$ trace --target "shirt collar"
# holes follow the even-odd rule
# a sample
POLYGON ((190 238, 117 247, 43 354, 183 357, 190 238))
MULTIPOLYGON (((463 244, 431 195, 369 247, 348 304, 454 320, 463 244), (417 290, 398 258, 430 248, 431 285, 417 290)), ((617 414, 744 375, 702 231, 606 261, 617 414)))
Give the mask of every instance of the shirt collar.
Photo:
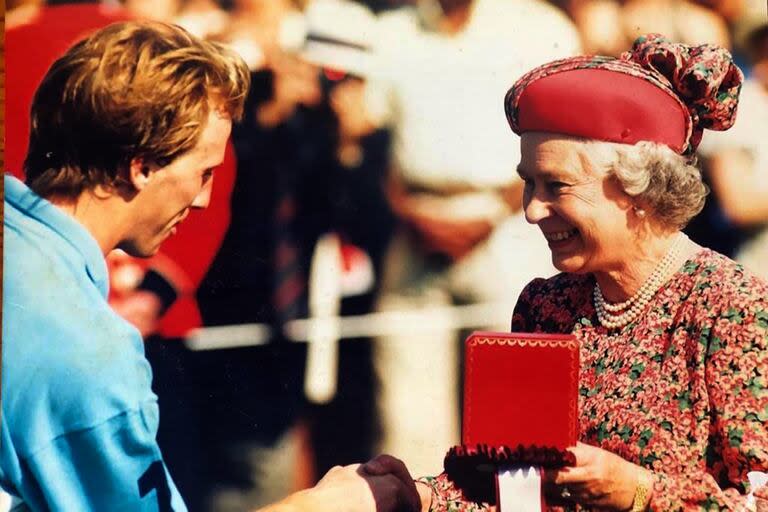
POLYGON ((81 254, 85 261, 87 272, 91 280, 98 288, 103 296, 107 297, 109 284, 107 266, 104 256, 96 240, 85 227, 72 217, 45 199, 39 196, 18 179, 10 175, 4 175, 5 201, 22 211, 27 215, 46 225, 60 236, 76 251, 81 254))

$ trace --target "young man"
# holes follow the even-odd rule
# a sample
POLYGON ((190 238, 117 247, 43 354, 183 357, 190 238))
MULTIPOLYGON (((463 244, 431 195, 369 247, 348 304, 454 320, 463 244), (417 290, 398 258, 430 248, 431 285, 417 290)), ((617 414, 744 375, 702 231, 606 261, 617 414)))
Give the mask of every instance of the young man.
MULTIPOLYGON (((111 25, 75 45, 50 67, 32 103, 30 145, 25 163, 26 185, 11 176, 5 176, 2 405, 0 449, 0 487, 31 510, 187 510, 166 469, 155 439, 159 419, 156 395, 151 392, 151 376, 139 332, 110 309, 106 301, 108 283, 104 255, 116 247, 141 258, 153 255, 193 208, 206 208, 210 198, 214 170, 222 161, 233 118, 240 118, 249 81, 247 68, 240 58, 222 47, 195 38, 176 26, 145 22, 128 22, 111 25)), ((398 460, 383 456, 363 466, 350 466, 332 471, 315 487, 288 498, 271 510, 391 510, 401 506, 418 507, 418 496, 407 471, 398 460)))

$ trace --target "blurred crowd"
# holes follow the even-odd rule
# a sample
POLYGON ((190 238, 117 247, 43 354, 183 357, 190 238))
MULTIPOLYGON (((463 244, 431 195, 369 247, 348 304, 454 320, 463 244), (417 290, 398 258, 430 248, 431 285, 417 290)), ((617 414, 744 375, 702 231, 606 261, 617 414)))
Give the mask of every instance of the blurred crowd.
MULTIPOLYGON (((7 111, 6 167, 21 176, 32 90, 55 56, 87 31, 115 20, 139 16, 179 24, 197 35, 232 45, 252 68, 252 82, 243 122, 234 128, 228 158, 217 172, 211 209, 195 213, 155 258, 143 263, 118 253, 111 256, 111 304, 144 333, 161 410, 159 441, 171 472, 191 510, 245 510, 311 484, 331 466, 363 460, 382 450, 402 457, 414 475, 439 472, 444 451, 458 439, 461 371, 460 335, 450 317, 451 306, 482 303, 508 304, 510 313, 520 290, 531 278, 553 274, 544 239, 522 218, 517 139, 506 125, 502 104, 504 92, 522 73, 543 62, 580 53, 620 55, 638 35, 653 32, 690 44, 712 43, 730 48, 747 77, 735 128, 723 133, 708 132, 700 148, 699 164, 712 191, 704 211, 687 227, 692 239, 737 259, 768 279, 768 58, 768 13, 762 0, 306 0, 133 0, 70 4, 37 0, 8 0, 6 13, 7 111), (291 321, 319 315, 327 302, 341 316, 441 308, 445 315, 421 331, 390 329, 339 345, 335 394, 308 401, 304 388, 307 345, 291 342, 291 321), (190 350, 183 340, 197 327, 253 324, 269 326, 268 344, 203 351, 190 350), (338 269, 319 264, 325 251, 338 260, 338 269), (338 285, 317 290, 330 279, 338 285)), ((508 317, 475 326, 507 331, 508 317)))

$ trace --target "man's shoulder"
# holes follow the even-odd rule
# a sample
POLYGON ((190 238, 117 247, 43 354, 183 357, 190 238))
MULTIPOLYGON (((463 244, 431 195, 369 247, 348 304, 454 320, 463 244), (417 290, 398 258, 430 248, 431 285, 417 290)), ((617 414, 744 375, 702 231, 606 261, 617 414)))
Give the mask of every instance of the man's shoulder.
MULTIPOLYGON (((69 308, 86 300, 93 301, 102 296, 94 285, 88 269, 88 262, 80 245, 84 237, 61 230, 61 226, 55 227, 56 215, 64 217, 42 198, 30 199, 31 193, 24 195, 12 191, 5 197, 4 220, 4 249, 3 254, 5 299, 13 304, 31 301, 42 310, 44 305, 58 307, 69 308), (89 296, 92 290, 97 293, 89 299, 82 294, 89 296), (62 302, 62 295, 69 298, 62 302), (14 194, 19 197, 7 197, 14 194)), ((9 184, 6 180, 6 191, 9 184)))
POLYGON ((137 330, 113 312, 96 287, 89 279, 83 264, 77 272, 76 265, 57 254, 57 245, 40 247, 23 235, 13 235, 5 241, 3 349, 2 367, 3 411, 13 432, 24 438, 21 443, 34 442, 79 428, 85 428, 154 397, 151 391, 151 371, 144 356, 142 340, 137 330))
POLYGON ((27 217, 12 208, 6 210, 4 236, 4 251, 3 256, 4 274, 3 292, 5 315, 18 327, 27 322, 36 327, 49 327, 56 330, 82 322, 88 322, 99 313, 106 313, 107 303, 89 277, 85 262, 67 242, 60 237, 52 236, 49 229, 34 219, 27 217))
POLYGON ((13 192, 9 190, 9 184, 6 179, 6 192, 3 221, 4 227, 4 274, 5 280, 44 280, 53 277, 39 272, 43 270, 50 272, 63 265, 64 261, 71 250, 64 245, 64 240, 37 218, 25 211, 24 206, 13 201, 13 192))
POLYGON ((97 292, 86 289, 75 279, 67 279, 59 274, 56 268, 43 264, 36 268, 44 277, 48 275, 50 288, 41 285, 39 279, 34 286, 17 280, 7 280, 4 284, 3 361, 3 398, 17 390, 4 386, 9 379, 25 380, 32 375, 36 375, 34 382, 44 386, 49 385, 57 390, 66 390, 68 386, 58 387, 57 379, 65 379, 65 384, 80 385, 90 387, 110 384, 112 377, 133 372, 131 368, 146 361, 141 336, 135 328, 116 314, 97 292))
POLYGON ((61 322, 43 322, 43 329, 23 331, 4 328, 2 381, 3 393, 2 408, 15 445, 20 452, 28 454, 49 441, 72 432, 91 428, 121 414, 139 409, 142 405, 157 400, 151 389, 151 370, 140 346, 141 340, 128 337, 128 333, 112 332, 115 337, 100 334, 97 327, 90 331, 61 322))

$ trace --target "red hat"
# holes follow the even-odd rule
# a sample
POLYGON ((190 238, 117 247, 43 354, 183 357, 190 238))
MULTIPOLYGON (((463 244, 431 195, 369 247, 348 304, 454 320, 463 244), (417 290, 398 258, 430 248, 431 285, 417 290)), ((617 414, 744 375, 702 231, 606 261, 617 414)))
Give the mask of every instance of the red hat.
POLYGON ((743 75, 727 50, 713 45, 689 46, 670 42, 661 36, 653 34, 637 38, 632 49, 619 57, 581 56, 554 61, 534 69, 519 79, 508 92, 505 98, 506 115, 512 129, 517 134, 533 131, 557 133, 589 139, 631 144, 641 141, 664 143, 679 154, 691 155, 700 142, 703 129, 726 130, 734 124, 743 75))

